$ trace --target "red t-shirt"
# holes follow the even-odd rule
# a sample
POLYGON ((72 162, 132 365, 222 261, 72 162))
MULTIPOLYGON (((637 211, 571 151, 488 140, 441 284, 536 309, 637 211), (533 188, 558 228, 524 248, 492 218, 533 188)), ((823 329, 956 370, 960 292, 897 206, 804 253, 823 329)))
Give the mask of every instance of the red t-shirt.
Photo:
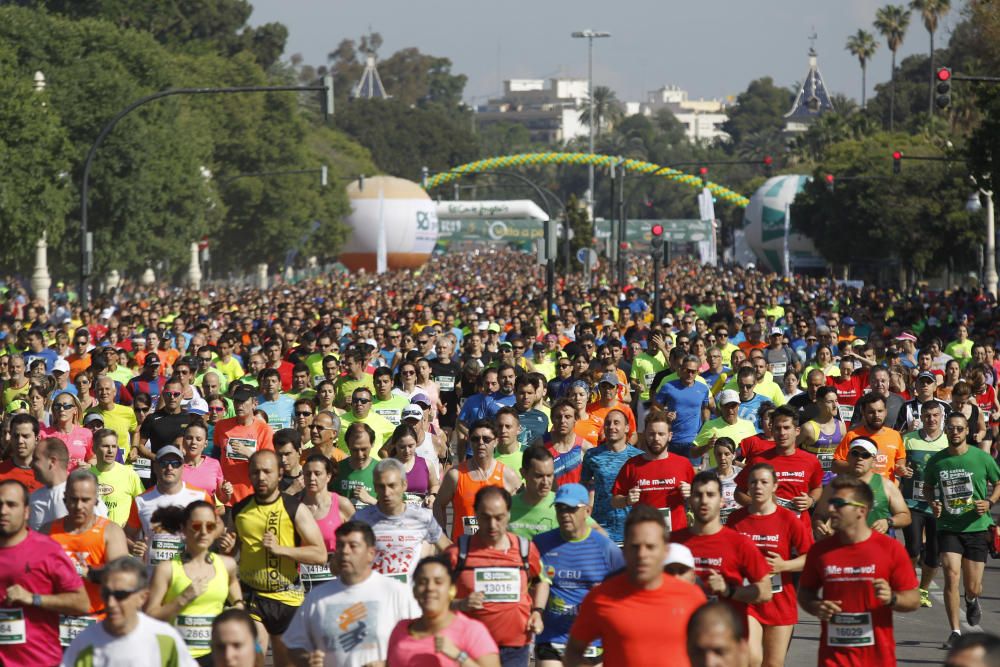
POLYGON ((689 460, 676 454, 669 454, 665 459, 648 460, 645 455, 638 455, 629 459, 620 470, 612 488, 612 495, 628 495, 629 490, 637 486, 641 489, 639 503, 649 505, 661 511, 669 509, 669 513, 664 513, 668 529, 673 530, 687 526, 684 498, 680 486, 683 481, 690 484, 694 475, 693 467, 689 460))
MULTIPOLYGON (((0 548, 0 607, 12 608, 23 613, 23 620, 26 636, 23 642, 0 645, 0 662, 7 667, 34 667, 59 664, 62 657, 58 630, 59 614, 32 606, 22 608, 5 604, 6 588, 16 584, 33 593, 47 595, 75 591, 83 588, 84 584, 62 546, 48 536, 29 530, 25 539, 15 546, 0 548)), ((12 628, 20 623, 11 623, 12 628)))
POLYGON ((233 484, 233 493, 227 505, 233 505, 253 493, 249 477, 249 462, 241 457, 231 458, 227 445, 230 440, 241 441, 256 446, 256 450, 273 449, 273 431, 269 425, 255 418, 248 427, 242 424, 234 417, 219 421, 215 427, 213 441, 219 457, 224 478, 233 484))
POLYGON ((867 372, 856 372, 848 377, 839 376, 841 377, 831 376, 827 377, 827 385, 836 388, 839 405, 854 406, 857 402, 864 394, 869 382, 867 372))
MULTIPOLYGON (((671 541, 685 545, 690 549, 694 557, 696 574, 705 582, 712 572, 718 572, 734 589, 744 585, 744 581, 755 582, 762 580, 769 574, 770 568, 766 561, 752 541, 744 535, 727 526, 721 526, 721 531, 711 535, 694 535, 686 528, 672 534, 671 541)), ((747 604, 735 600, 725 599, 740 619, 745 618, 747 611, 747 604)))
POLYGON ((992 413, 994 400, 996 395, 995 389, 990 385, 986 385, 985 391, 979 394, 973 394, 973 397, 977 405, 984 414, 985 418, 991 422, 990 415, 992 413))
MULTIPOLYGON (((729 518, 726 525, 749 538, 766 558, 772 551, 785 560, 790 560, 807 552, 813 541, 811 532, 805 529, 801 521, 791 511, 779 506, 774 513, 767 515, 753 515, 745 507, 735 511, 729 518)), ((763 625, 794 625, 798 621, 796 592, 794 586, 794 574, 789 571, 771 577, 773 598, 770 602, 750 604, 747 612, 763 625)))
POLYGON ((28 489, 29 493, 35 491, 43 486, 41 482, 36 479, 31 468, 22 468, 14 464, 12 458, 0 463, 0 480, 12 479, 22 482, 28 489))
MULTIPOLYGON (((505 551, 483 545, 479 538, 472 536, 464 569, 457 573, 456 584, 456 597, 460 599, 467 598, 476 588, 476 570, 486 568, 503 569, 498 574, 509 574, 509 569, 516 569, 520 576, 520 596, 518 602, 484 602, 483 609, 463 612, 484 624, 497 644, 502 647, 520 647, 529 643, 530 635, 526 630, 532 604, 528 591, 529 580, 537 579, 541 571, 539 552, 533 542, 529 546, 528 560, 529 570, 525 572, 518 536, 508 532, 509 549, 505 551)), ((457 566, 459 551, 458 545, 454 544, 445 552, 453 568, 457 566)))
POLYGON ((745 438, 739 443, 739 447, 742 451, 744 460, 749 460, 775 447, 775 441, 771 439, 765 439, 761 434, 756 434, 745 438))
POLYGON ((822 486, 823 476, 822 466, 815 455, 797 448, 789 455, 781 454, 776 448, 767 451, 752 459, 747 459, 747 464, 737 476, 735 481, 738 490, 746 492, 750 468, 757 463, 768 463, 775 468, 778 485, 775 494, 776 503, 790 510, 799 517, 807 531, 812 531, 810 516, 808 512, 799 513, 790 503, 791 499, 822 486))
POLYGON ((705 595, 698 587, 668 574, 663 574, 662 586, 653 590, 640 589, 634 586, 624 573, 609 578, 591 590, 581 604, 569 636, 586 646, 599 638, 603 641, 604 664, 634 667, 660 667, 668 660, 671 667, 689 667, 686 645, 688 619, 705 601, 705 595))
POLYGON ((823 599, 838 600, 843 613, 863 615, 839 619, 847 623, 832 625, 823 621, 820 643, 819 666, 858 667, 896 664, 892 610, 877 600, 872 582, 876 578, 887 580, 894 591, 908 591, 918 587, 918 581, 903 545, 896 540, 873 530, 869 538, 857 544, 843 544, 839 536, 834 535, 818 542, 810 549, 799 584, 802 589, 821 590, 823 599))

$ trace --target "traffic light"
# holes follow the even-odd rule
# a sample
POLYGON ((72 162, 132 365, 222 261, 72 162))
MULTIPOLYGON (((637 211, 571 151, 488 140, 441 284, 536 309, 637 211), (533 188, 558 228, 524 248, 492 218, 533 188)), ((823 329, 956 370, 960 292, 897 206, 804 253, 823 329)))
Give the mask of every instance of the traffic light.
POLYGON ((835 176, 831 173, 827 173, 824 178, 827 190, 832 193, 834 189, 835 180, 835 176))
POLYGON ((664 230, 663 226, 660 224, 653 224, 651 230, 651 244, 654 251, 660 251, 663 246, 664 240, 663 236, 664 230))
POLYGON ((768 177, 772 176, 773 158, 769 155, 765 155, 763 159, 763 163, 765 175, 768 177))
POLYGON ((703 166, 699 168, 699 175, 703 183, 703 185, 707 185, 708 181, 708 168, 703 166))
POLYGON ((951 102, 951 83, 952 73, 950 68, 946 67, 942 67, 937 70, 936 75, 937 82, 936 87, 937 95, 935 100, 937 108, 944 110, 950 106, 951 102))
POLYGON ((894 151, 892 155, 893 159, 893 172, 895 176, 901 173, 901 161, 904 155, 899 151, 894 151))

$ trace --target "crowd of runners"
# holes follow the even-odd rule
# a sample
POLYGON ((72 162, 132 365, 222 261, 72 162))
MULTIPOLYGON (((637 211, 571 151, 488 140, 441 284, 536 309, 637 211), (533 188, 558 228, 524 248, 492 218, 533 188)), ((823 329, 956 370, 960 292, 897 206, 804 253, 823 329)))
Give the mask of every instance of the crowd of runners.
POLYGON ((1000 548, 991 510, 1000 497, 997 450, 1000 313, 993 298, 980 292, 898 292, 815 277, 781 278, 749 268, 713 268, 682 260, 668 264, 660 277, 664 317, 653 318, 651 265, 636 259, 627 287, 560 281, 552 305, 533 257, 503 249, 433 257, 421 270, 326 277, 268 290, 120 292, 83 311, 60 290, 44 308, 11 281, 0 301, 0 663, 6 667, 251 665, 342 666, 460 665, 464 667, 588 665, 784 665, 800 618, 819 618, 818 665, 895 665, 894 611, 940 615, 942 664, 1000 666, 1000 640, 981 629, 984 565, 1000 548), (938 574, 944 601, 929 594, 938 574))

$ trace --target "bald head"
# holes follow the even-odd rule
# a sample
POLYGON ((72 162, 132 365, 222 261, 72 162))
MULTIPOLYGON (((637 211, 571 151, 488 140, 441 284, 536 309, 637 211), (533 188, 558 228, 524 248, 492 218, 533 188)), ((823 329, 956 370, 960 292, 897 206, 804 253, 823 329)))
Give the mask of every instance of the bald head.
POLYGON ((689 659, 692 667, 749 667, 749 652, 746 640, 742 635, 743 631, 742 624, 729 606, 721 602, 710 602, 699 608, 690 618, 687 629, 687 647, 689 659))

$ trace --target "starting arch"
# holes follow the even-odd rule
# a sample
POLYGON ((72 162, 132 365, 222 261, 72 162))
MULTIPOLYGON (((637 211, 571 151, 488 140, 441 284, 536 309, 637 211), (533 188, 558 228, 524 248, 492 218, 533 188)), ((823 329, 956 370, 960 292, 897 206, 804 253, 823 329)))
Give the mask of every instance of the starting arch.
POLYGON ((429 190, 461 178, 463 174, 468 174, 513 167, 555 164, 588 165, 592 164, 596 167, 610 167, 614 164, 623 164, 626 170, 640 174, 654 174, 666 180, 676 182, 699 190, 707 187, 718 200, 745 209, 750 202, 747 197, 724 186, 676 169, 645 161, 598 154, 561 152, 544 152, 540 153, 526 153, 492 157, 460 165, 447 172, 438 173, 428 177, 424 189, 429 190))

